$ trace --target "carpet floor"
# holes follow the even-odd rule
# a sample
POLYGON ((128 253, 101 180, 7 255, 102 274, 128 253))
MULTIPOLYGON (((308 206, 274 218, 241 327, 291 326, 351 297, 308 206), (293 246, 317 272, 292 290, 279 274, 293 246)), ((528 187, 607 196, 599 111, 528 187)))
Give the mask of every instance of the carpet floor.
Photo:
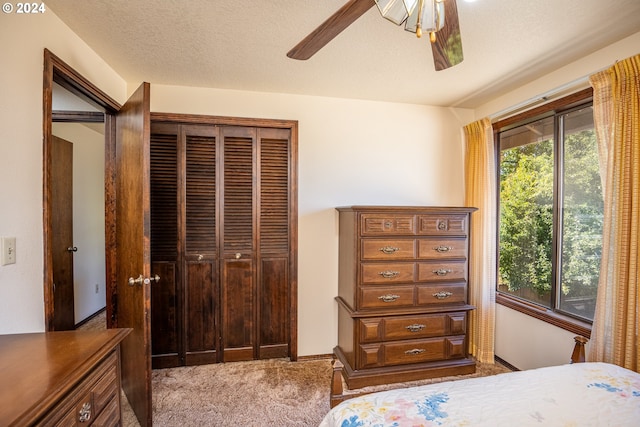
MULTIPOLYGON (((291 362, 287 359, 271 359, 268 360, 227 363, 153 370, 152 377, 153 424, 158 427, 225 426, 260 427, 316 427, 328 411, 331 373, 331 359, 325 359, 291 362)), ((496 374, 510 371, 500 364, 490 365, 478 364, 476 374, 425 380, 361 389, 370 392, 393 388, 496 374)), ((123 427, 140 427, 123 393, 123 427)), ((104 325, 104 320, 96 319, 97 327, 104 325)), ((84 325, 89 328, 96 326, 84 325)))

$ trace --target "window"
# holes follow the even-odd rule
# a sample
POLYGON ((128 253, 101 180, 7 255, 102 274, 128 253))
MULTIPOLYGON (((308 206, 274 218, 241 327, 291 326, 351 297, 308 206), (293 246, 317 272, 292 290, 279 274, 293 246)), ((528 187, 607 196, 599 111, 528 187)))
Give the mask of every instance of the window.
POLYGON ((550 313, 554 318, 565 317, 564 322, 591 322, 593 318, 600 265, 602 237, 603 201, 598 159, 598 149, 594 129, 591 99, 573 100, 554 103, 551 107, 535 109, 535 115, 529 113, 495 126, 499 150, 499 240, 498 291, 503 300, 508 297, 513 305, 528 307, 540 318, 546 318, 542 313, 550 313))

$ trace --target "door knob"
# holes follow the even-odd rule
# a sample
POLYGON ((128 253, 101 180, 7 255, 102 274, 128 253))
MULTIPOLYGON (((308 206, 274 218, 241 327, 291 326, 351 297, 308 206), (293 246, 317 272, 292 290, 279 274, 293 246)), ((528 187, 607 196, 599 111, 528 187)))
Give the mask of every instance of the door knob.
POLYGON ((148 278, 143 278, 142 274, 137 278, 130 277, 128 280, 128 284, 131 286, 143 284, 150 284, 152 281, 159 282, 160 278, 160 276, 156 274, 152 277, 148 278))
POLYGON ((70 252, 77 252, 78 248, 74 246, 70 247, 67 248, 67 251, 70 252))
POLYGON ((235 256, 236 259, 240 259, 241 257, 241 253, 236 253, 235 256))

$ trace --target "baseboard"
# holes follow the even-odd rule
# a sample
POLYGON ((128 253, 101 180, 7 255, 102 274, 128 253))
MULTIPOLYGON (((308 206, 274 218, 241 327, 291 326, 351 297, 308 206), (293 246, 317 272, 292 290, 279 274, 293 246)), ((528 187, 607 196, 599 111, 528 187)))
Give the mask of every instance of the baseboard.
POLYGON ((77 329, 90 321, 101 314, 106 310, 106 307, 103 307, 103 308, 99 310, 93 314, 89 316, 75 325, 75 329, 77 329))
POLYGON ((503 359, 497 356, 494 356, 495 361, 508 368, 513 371, 520 371, 520 369, 519 369, 503 359))
POLYGON ((333 358, 333 353, 328 353, 330 354, 309 355, 305 356, 300 356, 298 357, 298 361, 302 361, 319 360, 329 359, 333 358))

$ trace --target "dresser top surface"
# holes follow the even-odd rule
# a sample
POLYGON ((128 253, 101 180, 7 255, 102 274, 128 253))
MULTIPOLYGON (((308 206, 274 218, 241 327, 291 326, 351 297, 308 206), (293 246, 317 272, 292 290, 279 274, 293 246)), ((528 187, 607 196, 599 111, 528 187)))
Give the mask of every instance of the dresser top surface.
POLYGON ((31 417, 38 417, 67 392, 96 364, 114 349, 129 333, 131 329, 111 329, 102 331, 62 331, 58 332, 0 335, 0 411, 0 425, 27 424, 31 417))
POLYGON ((346 206, 336 207, 336 210, 341 211, 380 212, 412 212, 416 213, 423 212, 440 212, 444 213, 471 212, 478 210, 474 207, 466 207, 458 206, 454 207, 448 206, 408 206, 374 205, 356 205, 352 206, 346 206))

